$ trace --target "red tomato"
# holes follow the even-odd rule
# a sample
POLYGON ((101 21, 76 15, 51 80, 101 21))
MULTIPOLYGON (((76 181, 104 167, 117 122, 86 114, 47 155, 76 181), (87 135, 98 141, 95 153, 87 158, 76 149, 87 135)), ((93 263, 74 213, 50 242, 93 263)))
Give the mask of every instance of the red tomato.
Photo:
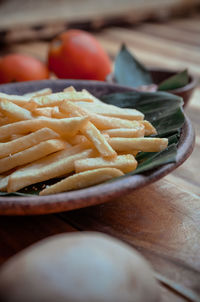
POLYGON ((38 80, 47 79, 49 76, 49 72, 47 66, 36 58, 30 56, 19 54, 10 54, 5 56, 0 59, 0 83, 5 83, 23 81, 38 80))
POLYGON ((84 31, 80 30, 68 30, 60 35, 52 41, 49 48, 48 59, 49 69, 55 73, 59 78, 84 79, 98 80, 102 81, 105 80, 106 75, 111 72, 111 62, 108 56, 94 36, 84 31))

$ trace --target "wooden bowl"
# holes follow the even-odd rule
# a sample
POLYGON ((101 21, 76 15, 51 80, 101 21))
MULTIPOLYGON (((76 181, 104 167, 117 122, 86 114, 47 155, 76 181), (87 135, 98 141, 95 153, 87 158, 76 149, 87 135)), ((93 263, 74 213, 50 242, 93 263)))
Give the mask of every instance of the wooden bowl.
MULTIPOLYGON (((186 116, 186 120, 182 130, 177 152, 177 159, 176 163, 167 164, 145 173, 126 177, 109 183, 105 183, 87 188, 69 192, 45 196, 37 196, 23 197, 19 196, 9 197, 0 197, 0 215, 24 215, 43 214, 67 211, 99 204, 128 193, 135 189, 140 188, 158 180, 175 169, 185 161, 192 152, 194 144, 194 131, 188 118, 186 116)), ((0 91, 11 94, 22 94, 48 87, 52 88, 54 92, 61 91, 68 86, 73 85, 77 90, 85 88, 98 97, 102 95, 117 92, 133 91, 133 89, 117 85, 104 82, 65 80, 44 80, 42 81, 36 81, 2 85, 0 87, 0 91)))
MULTIPOLYGON (((198 82, 197 78, 191 75, 189 75, 189 83, 186 85, 180 88, 166 91, 167 92, 174 94, 183 98, 184 103, 184 107, 187 106, 187 105, 198 82)), ((153 80, 154 83, 158 85, 160 83, 170 77, 176 74, 179 71, 174 71, 165 69, 157 68, 152 68, 148 69, 150 70, 153 80)), ((114 78, 113 74, 109 74, 106 79, 108 83, 110 83, 117 84, 114 78)))

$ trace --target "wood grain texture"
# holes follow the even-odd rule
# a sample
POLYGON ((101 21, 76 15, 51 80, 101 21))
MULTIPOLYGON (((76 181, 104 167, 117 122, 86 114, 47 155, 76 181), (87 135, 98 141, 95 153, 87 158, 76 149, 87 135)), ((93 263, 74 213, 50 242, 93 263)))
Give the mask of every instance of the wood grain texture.
POLYGON ((133 193, 109 203, 76 211, 61 214, 64 219, 69 223, 80 230, 91 230, 103 232, 119 238, 137 248, 152 264, 155 270, 169 278, 189 288, 194 289, 200 294, 200 256, 199 252, 200 240, 200 198, 193 194, 185 192, 172 183, 163 180, 151 185, 143 189, 139 189, 133 193))
POLYGON ((191 11, 194 7, 198 6, 198 0, 151 0, 147 1, 135 0, 105 0, 97 1, 91 0, 79 1, 67 0, 69 1, 59 0, 59 5, 53 0, 34 1, 26 0, 8 0, 0 3, 0 30, 14 29, 18 28, 18 30, 23 29, 23 27, 32 26, 38 27, 47 24, 54 25, 56 28, 56 24, 61 25, 66 23, 81 24, 92 21, 98 26, 103 25, 107 19, 119 18, 123 21, 123 18, 130 23, 144 20, 148 18, 165 19, 172 15, 179 15, 191 11))

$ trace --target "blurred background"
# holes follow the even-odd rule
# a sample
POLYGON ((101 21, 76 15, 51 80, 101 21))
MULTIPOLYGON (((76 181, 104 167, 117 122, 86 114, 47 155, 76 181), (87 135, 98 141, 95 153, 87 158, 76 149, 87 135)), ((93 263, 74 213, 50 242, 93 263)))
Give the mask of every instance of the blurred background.
POLYGON ((200 0, 102 0, 100 1, 94 0, 25 0, 0 0, 0 41, 6 43, 36 39, 49 39, 64 29, 74 27, 90 30, 99 30, 103 28, 115 25, 126 26, 134 25, 144 21, 154 21, 165 22, 170 18, 184 16, 195 12, 200 9, 200 0))

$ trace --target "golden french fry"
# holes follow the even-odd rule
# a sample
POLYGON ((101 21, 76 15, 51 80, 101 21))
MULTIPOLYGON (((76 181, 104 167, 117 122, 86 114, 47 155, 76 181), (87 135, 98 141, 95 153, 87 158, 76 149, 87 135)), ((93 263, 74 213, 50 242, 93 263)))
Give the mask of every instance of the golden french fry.
POLYGON ((5 192, 7 191, 7 187, 8 183, 9 175, 5 176, 0 179, 0 191, 5 192))
POLYGON ((89 144, 89 140, 83 135, 81 135, 77 134, 77 135, 72 137, 68 139, 68 141, 71 145, 75 145, 88 142, 89 144))
POLYGON ((91 99, 93 103, 100 104, 103 102, 101 101, 96 97, 89 92, 88 90, 84 89, 82 89, 82 91, 87 97, 91 99))
POLYGON ((27 102, 24 106, 23 104, 23 108, 29 110, 31 112, 32 112, 38 107, 37 104, 30 100, 31 101, 27 102))
POLYGON ((117 152, 119 156, 120 155, 126 155, 130 154, 134 156, 135 158, 136 156, 139 152, 139 151, 134 150, 130 150, 127 152, 128 151, 122 152, 117 152))
POLYGON ((56 106, 60 104, 62 101, 66 99, 74 102, 79 101, 92 102, 91 98, 90 98, 82 92, 70 91, 66 92, 63 92, 55 93, 45 96, 43 96, 32 98, 32 101, 36 103, 39 107, 56 106))
POLYGON ((137 125, 139 126, 131 129, 129 128, 125 128, 111 129, 105 130, 101 133, 106 134, 107 134, 111 137, 122 137, 126 138, 143 137, 145 132, 145 129, 143 125, 137 125))
POLYGON ((7 124, 11 123, 10 119, 6 116, 2 117, 0 119, 0 127, 4 125, 8 125, 7 124))
POLYGON ((6 141, 8 141, 11 140, 9 141, 15 140, 19 138, 25 136, 21 134, 14 134, 10 136, 9 140, 6 141))
POLYGON ((2 139, 1 138, 0 143, 3 143, 15 140, 19 138, 24 136, 25 135, 18 134, 14 134, 12 135, 8 138, 2 139))
POLYGON ((49 128, 55 131, 61 135, 62 136, 66 137, 70 137, 76 134, 79 130, 82 127, 88 122, 88 118, 86 117, 77 117, 75 118, 58 119, 48 118, 41 118, 30 120, 17 122, 0 127, 0 135, 1 139, 4 139, 14 134, 26 134, 32 131, 33 132, 45 127, 49 128))
POLYGON ((108 140, 113 149, 117 151, 123 151, 128 153, 130 149, 131 150, 134 150, 148 152, 159 152, 167 148, 168 143, 168 139, 164 138, 110 138, 108 140))
MULTIPOLYGON (((88 122, 85 126, 80 129, 80 130, 94 145, 99 152, 103 157, 114 157, 117 155, 116 153, 109 144, 105 138, 95 126, 90 122, 88 122)), ((73 116, 82 116, 82 109, 77 105, 69 101, 63 101, 61 105, 60 106, 62 112, 71 114, 73 116)))
POLYGON ((51 107, 53 108, 52 112, 52 116, 53 118, 57 118, 61 119, 69 117, 66 115, 68 114, 65 114, 61 113, 58 107, 56 105, 55 107, 51 107))
POLYGON ((12 95, 10 95, 0 92, 0 100, 4 100, 3 99, 10 101, 15 104, 19 106, 23 106, 22 107, 28 102, 29 102, 30 98, 26 96, 12 95))
POLYGON ((80 102, 77 103, 77 105, 84 109, 85 109, 93 113, 111 117, 115 117, 123 119, 132 120, 143 120, 144 118, 144 114, 143 114, 139 111, 135 109, 123 108, 123 109, 119 107, 112 105, 108 105, 104 103, 103 102, 98 104, 96 103, 88 103, 80 101, 80 102))
POLYGON ((84 109, 83 109, 76 104, 68 100, 64 100, 60 103, 59 107, 60 111, 64 114, 66 114, 73 117, 80 116, 90 116, 91 114, 90 112, 84 109))
MULTIPOLYGON (((91 148, 92 147, 92 143, 90 143, 90 141, 83 135, 78 134, 70 138, 68 138, 68 142, 72 145, 78 145, 76 144, 86 143, 86 142, 91 144, 91 148)), ((102 135, 108 140, 109 139, 109 135, 105 133, 105 134, 102 135)))
POLYGON ((14 121, 27 120, 32 119, 32 116, 29 110, 23 108, 10 101, 6 100, 1 100, 0 103, 0 111, 4 113, 6 116, 14 121))
POLYGON ((81 130, 81 131, 94 145, 99 152, 103 157, 116 157, 117 155, 117 154, 110 145, 107 141, 106 139, 94 125, 90 122, 88 122, 81 130))
POLYGON ((0 189, 14 192, 29 185, 59 177, 63 177, 76 170, 81 173, 69 177, 42 191, 40 195, 51 194, 84 187, 98 183, 127 173, 136 169, 137 165, 135 157, 139 151, 152 152, 158 152, 165 149, 169 143, 167 139, 151 137, 143 137, 156 134, 156 130, 151 123, 145 120, 142 113, 134 109, 122 108, 112 105, 105 104, 86 90, 76 91, 71 85, 62 92, 54 93, 49 88, 29 93, 23 96, 9 95, 0 92, 0 173, 7 172, 0 177, 0 189))
POLYGON ((89 115, 89 118, 92 123, 100 130, 114 129, 117 128, 128 128, 133 129, 138 127, 139 121, 131 121, 123 119, 113 117, 109 117, 96 114, 91 114, 93 115, 89 115))
POLYGON ((40 119, 42 122, 42 123, 46 124, 48 128, 50 128, 59 133, 61 136, 66 138, 74 136, 74 135, 88 124, 88 117, 75 117, 73 118, 57 119, 49 118, 51 119, 44 118, 46 119, 40 119), (47 121, 45 122, 42 121, 47 121))
POLYGON ((104 130, 116 128, 133 128, 141 126, 139 121, 131 121, 113 117, 109 117, 100 115, 95 113, 91 113, 91 112, 78 106, 78 105, 66 100, 61 103, 59 107, 61 112, 70 116, 88 116, 91 122, 100 130, 104 130))
POLYGON ((24 94, 25 97, 27 97, 31 98, 41 96, 48 95, 52 93, 52 89, 48 88, 45 88, 37 91, 24 94))
POLYGON ((130 172, 136 169, 137 165, 137 161, 135 159, 133 155, 128 154, 126 155, 120 155, 115 158, 111 160, 107 160, 102 158, 102 157, 91 158, 76 160, 75 163, 75 169, 76 173, 82 172, 84 171, 96 169, 100 168, 104 168, 108 167, 112 168, 116 168, 126 173, 130 172))
POLYGON ((32 110, 32 113, 36 116, 43 116, 51 118, 52 116, 53 107, 44 107, 40 108, 34 108, 36 109, 32 110))
POLYGON ((35 161, 52 153, 64 149, 66 145, 64 141, 57 139, 51 139, 53 140, 48 140, 40 143, 29 148, 4 158, 0 159, 0 173, 2 173, 10 170, 18 166, 24 165, 31 162, 35 161))
MULTIPOLYGON (((92 155, 93 151, 92 149, 88 149, 79 153, 56 160, 56 153, 48 156, 44 159, 39 160, 32 164, 30 164, 21 169, 18 170, 12 174, 9 178, 7 189, 8 192, 14 192, 20 189, 29 185, 44 181, 64 175, 70 173, 74 171, 74 162, 79 159, 87 158, 92 155), (53 157, 53 162, 52 160, 53 157)), ((59 150, 57 153, 64 152, 59 150)), ((58 157, 61 156, 59 153, 58 157)))
POLYGON ((143 120, 144 116, 145 115, 141 112, 135 109, 125 108, 121 108, 113 105, 109 105, 101 101, 85 89, 81 90, 90 98, 94 101, 91 103, 85 103, 81 101, 77 103, 81 108, 89 111, 95 113, 102 115, 117 117, 122 119, 135 120, 133 119, 139 120, 143 120), (133 117, 136 115, 136 118, 133 117), (120 114, 121 112, 121 116, 120 114))
POLYGON ((157 132, 154 126, 149 122, 145 120, 139 122, 145 127, 145 136, 147 136, 157 134, 157 132))
POLYGON ((56 132, 48 128, 44 128, 35 132, 19 138, 9 142, 4 143, 0 143, 0 158, 2 158, 21 151, 31 147, 43 141, 51 139, 58 138, 59 136, 56 132))
POLYGON ((38 108, 38 107, 33 109, 32 111, 34 115, 39 116, 45 116, 51 118, 49 117, 63 119, 68 117, 67 115, 60 112, 58 107, 56 106, 52 107, 44 107, 38 108))
POLYGON ((72 190, 84 188, 93 185, 98 184, 111 179, 114 178, 119 177, 123 175, 123 172, 117 169, 113 168, 100 168, 102 169, 97 169, 89 171, 87 171, 77 174, 68 177, 53 185, 42 190, 39 195, 44 196, 44 195, 60 193, 60 192, 64 192, 72 190))
POLYGON ((62 91, 64 92, 73 91, 71 92, 76 92, 76 89, 72 86, 70 86, 66 88, 62 91))

